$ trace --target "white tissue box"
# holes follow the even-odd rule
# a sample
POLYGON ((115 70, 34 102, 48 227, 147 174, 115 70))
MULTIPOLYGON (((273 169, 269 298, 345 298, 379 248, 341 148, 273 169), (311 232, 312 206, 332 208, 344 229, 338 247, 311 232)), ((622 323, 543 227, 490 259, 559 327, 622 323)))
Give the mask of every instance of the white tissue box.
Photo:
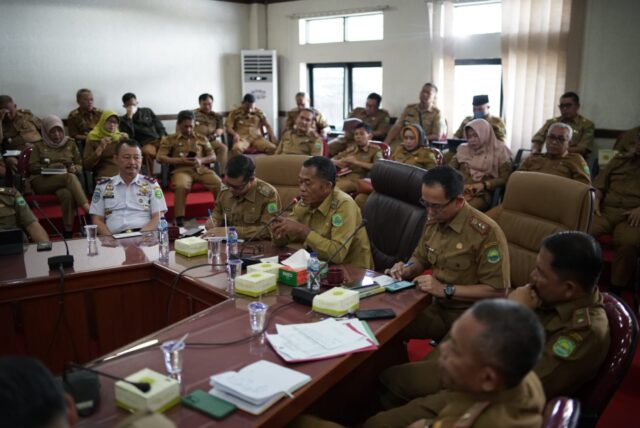
POLYGON ((336 317, 340 317, 353 312, 359 308, 359 295, 358 291, 351 290, 340 287, 336 287, 314 297, 312 307, 313 310, 320 313, 336 317))
POLYGON ((279 269, 283 267, 283 265, 276 263, 260 263, 247 266, 247 272, 255 272, 253 271, 260 272, 269 273, 274 275, 277 277, 279 273, 279 269))
POLYGON ((175 240, 174 247, 176 253, 189 257, 204 255, 208 254, 208 242, 198 237, 189 237, 175 240))
POLYGON ((118 407, 133 411, 148 410, 155 412, 162 412, 172 407, 180 402, 180 388, 179 384, 176 380, 147 368, 145 368, 125 378, 127 380, 133 382, 145 382, 149 383, 151 387, 149 391, 145 393, 132 385, 122 381, 115 382, 115 400, 118 407))
POLYGON ((236 277, 235 290, 238 293, 254 297, 270 292, 276 289, 277 286, 276 281, 276 275, 270 273, 257 271, 255 271, 236 277))

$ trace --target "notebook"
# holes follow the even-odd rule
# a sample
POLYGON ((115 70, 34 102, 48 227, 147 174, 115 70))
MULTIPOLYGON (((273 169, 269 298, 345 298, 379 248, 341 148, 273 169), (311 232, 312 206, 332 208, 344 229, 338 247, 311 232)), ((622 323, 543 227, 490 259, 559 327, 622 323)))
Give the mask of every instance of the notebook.
POLYGON ((311 380, 310 376, 265 360, 260 360, 245 367, 237 372, 231 371, 218 374, 210 377, 210 383, 213 388, 208 393, 229 402, 248 413, 259 415, 283 397, 288 396, 311 380))

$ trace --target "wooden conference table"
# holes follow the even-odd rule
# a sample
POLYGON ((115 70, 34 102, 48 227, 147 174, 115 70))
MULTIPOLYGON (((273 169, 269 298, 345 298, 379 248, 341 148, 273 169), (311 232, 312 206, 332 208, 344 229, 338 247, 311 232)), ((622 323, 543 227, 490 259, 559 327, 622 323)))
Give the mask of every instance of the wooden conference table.
MULTIPOLYGON (((198 389, 209 390, 209 376, 227 370, 237 370, 252 362, 263 359, 286 365, 311 376, 313 380, 295 393, 293 398, 282 399, 259 417, 238 410, 220 422, 182 406, 176 406, 164 413, 180 427, 226 426, 233 427, 265 426, 272 427, 283 426, 304 411, 345 423, 351 423, 376 407, 377 376, 385 367, 405 361, 404 350, 397 333, 428 305, 426 295, 412 289, 394 294, 384 293, 361 301, 361 308, 392 308, 398 316, 391 320, 371 321, 370 325, 381 345, 377 351, 357 353, 326 360, 288 365, 281 360, 261 337, 251 337, 246 306, 252 299, 239 296, 233 299, 226 293, 227 279, 222 267, 197 267, 179 276, 183 269, 207 262, 206 257, 187 258, 171 252, 168 263, 158 261, 158 247, 154 237, 149 236, 122 240, 100 239, 97 255, 87 255, 87 243, 83 239, 69 241, 70 252, 75 258, 75 268, 65 273, 64 289, 61 293, 60 273, 48 271, 47 257, 64 253, 64 243, 55 242, 53 251, 38 253, 34 245, 28 246, 24 255, 6 256, 0 260, 0 354, 27 354, 40 358, 55 372, 60 372, 65 361, 92 362, 96 367, 111 374, 124 377, 145 367, 164 373, 165 369, 160 343, 189 334, 185 351, 181 387, 183 395, 198 389), (171 306, 166 307, 171 293, 171 306)), ((283 324, 318 321, 324 317, 291 300, 290 287, 280 286, 278 290, 261 298, 270 305, 268 332, 275 333, 275 323, 283 324)), ((113 380, 101 377, 101 403, 97 412, 89 418, 80 420, 80 427, 111 427, 129 414, 115 407, 113 380)), ((372 271, 344 266, 345 282, 352 283, 378 274, 372 271)), ((267 242, 247 245, 247 255, 259 244, 265 256, 282 252, 267 242)))

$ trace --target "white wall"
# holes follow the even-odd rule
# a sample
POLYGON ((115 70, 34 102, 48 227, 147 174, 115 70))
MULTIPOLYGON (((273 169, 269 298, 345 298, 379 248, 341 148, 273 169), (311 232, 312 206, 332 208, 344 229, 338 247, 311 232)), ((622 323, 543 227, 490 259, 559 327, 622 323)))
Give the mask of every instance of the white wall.
POLYGON ((75 106, 75 91, 83 86, 93 89, 97 107, 122 111, 121 94, 130 91, 136 93, 141 105, 150 107, 158 114, 174 114, 183 109, 197 107, 197 96, 206 91, 215 96, 214 109, 222 112, 241 100, 240 85, 240 49, 249 47, 249 33, 241 30, 249 23, 250 6, 209 0, 3 0, 0 9, 0 27, 3 33, 0 48, 0 92, 12 95, 18 106, 32 109, 39 116, 53 113, 65 117, 75 106))

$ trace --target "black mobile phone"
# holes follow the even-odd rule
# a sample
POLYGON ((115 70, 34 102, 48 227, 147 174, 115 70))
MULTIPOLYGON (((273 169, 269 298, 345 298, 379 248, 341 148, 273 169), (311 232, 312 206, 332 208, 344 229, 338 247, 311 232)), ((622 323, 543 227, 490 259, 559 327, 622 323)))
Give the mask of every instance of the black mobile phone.
POLYGON ((394 318, 396 315, 392 309, 388 308, 381 309, 368 309, 356 310, 355 315, 358 319, 363 320, 386 319, 394 318))
POLYGON ((197 154, 195 151, 190 151, 189 153, 188 151, 187 157, 190 158, 195 158, 197 154))
POLYGON ((199 411, 216 419, 221 419, 233 412, 236 408, 236 406, 228 402, 218 398, 202 390, 195 390, 181 399, 183 405, 199 411))
POLYGON ((46 242, 41 242, 37 243, 37 251, 39 252, 46 251, 50 251, 52 248, 52 243, 48 241, 46 242))

